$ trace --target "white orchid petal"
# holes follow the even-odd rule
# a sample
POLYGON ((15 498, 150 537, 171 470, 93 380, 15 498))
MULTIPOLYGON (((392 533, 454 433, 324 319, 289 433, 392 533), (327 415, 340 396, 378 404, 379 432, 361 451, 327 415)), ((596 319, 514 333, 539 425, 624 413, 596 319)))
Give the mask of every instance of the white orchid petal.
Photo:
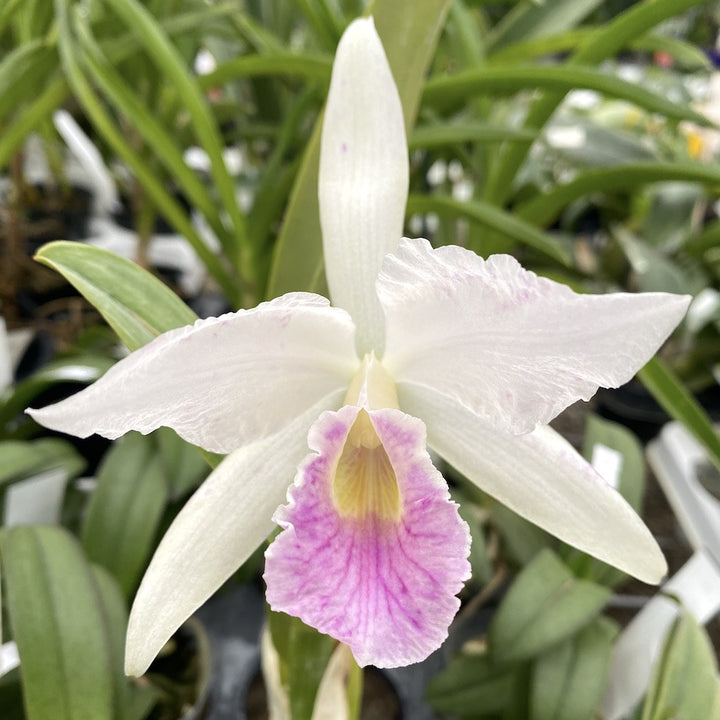
POLYGON ((383 333, 383 316, 375 294, 375 280, 385 254, 395 249, 401 237, 408 189, 408 164, 407 147, 401 103, 382 45, 371 18, 355 20, 345 32, 337 48, 323 125, 319 177, 319 198, 326 274, 333 304, 349 311, 358 327, 358 348, 361 355, 372 349, 382 351, 383 333))
POLYGON ((382 362, 397 381, 433 388, 469 407, 494 426, 519 434, 532 430, 538 423, 545 424, 576 399, 589 399, 599 387, 616 387, 628 381, 652 356, 683 317, 691 298, 663 293, 580 295, 564 286, 526 271, 511 256, 495 255, 486 260, 462 248, 450 245, 433 250, 426 240, 402 240, 397 253, 386 257, 378 282, 378 294, 386 315, 386 351, 382 362))
POLYGON ((424 418, 426 423, 429 445, 481 489, 527 519, 572 545, 646 582, 657 583, 668 570, 664 558, 649 530, 622 496, 602 479, 586 461, 557 433, 547 426, 542 426, 528 435, 516 436, 495 430, 483 419, 453 399, 430 390, 398 385, 398 389, 402 411, 424 418))
POLYGON ((284 500, 298 463, 307 453, 307 430, 324 410, 337 408, 342 400, 342 391, 327 397, 297 418, 278 433, 237 450, 225 458, 196 492, 177 516, 159 545, 139 588, 130 614, 126 648, 126 673, 133 675, 143 674, 155 656, 179 626, 227 580, 273 530, 272 514, 284 500))
POLYGON ((244 444, 273 433, 325 395, 347 385, 358 365, 354 349, 353 323, 345 311, 330 307, 326 299, 316 295, 293 293, 248 310, 198 321, 194 325, 167 332, 112 367, 98 382, 66 400, 43 409, 28 411, 38 422, 50 428, 83 437, 95 433, 114 439, 132 429, 147 433, 161 426, 173 427, 185 440, 215 452, 229 452, 244 444))

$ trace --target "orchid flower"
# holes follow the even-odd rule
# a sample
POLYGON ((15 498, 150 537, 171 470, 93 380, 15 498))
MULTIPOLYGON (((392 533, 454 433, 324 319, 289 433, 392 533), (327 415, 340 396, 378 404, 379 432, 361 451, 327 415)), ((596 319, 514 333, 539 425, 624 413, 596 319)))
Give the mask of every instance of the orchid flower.
POLYGON ((469 533, 425 447, 429 446, 483 491, 563 540, 643 580, 657 583, 666 571, 665 561, 651 534, 629 505, 547 423, 569 404, 625 382, 650 358, 684 316, 689 298, 660 293, 584 295, 523 269, 511 256, 496 255, 485 260, 458 246, 433 249, 425 239, 401 239, 408 184, 407 146, 399 97, 372 18, 353 21, 339 42, 322 132, 319 191, 326 274, 333 305, 318 295, 294 292, 257 306, 168 332, 116 364, 95 384, 63 402, 30 413, 43 425, 84 437, 95 432, 114 439, 131 429, 146 433, 164 425, 172 427, 187 441, 227 456, 183 508, 160 543, 137 593, 128 626, 126 670, 140 675, 175 630, 250 556, 278 523, 283 529, 267 551, 265 577, 270 607, 292 614, 349 645, 360 665, 397 666, 421 660, 441 644, 459 604, 456 596, 469 574, 469 533))

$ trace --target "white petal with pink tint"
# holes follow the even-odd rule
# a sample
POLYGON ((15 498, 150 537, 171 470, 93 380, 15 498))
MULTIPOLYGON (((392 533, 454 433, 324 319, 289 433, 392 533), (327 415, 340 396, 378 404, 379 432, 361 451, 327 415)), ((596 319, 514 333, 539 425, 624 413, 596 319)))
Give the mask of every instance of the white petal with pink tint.
POLYGON ((426 240, 403 240, 396 254, 386 257, 376 287, 385 312, 387 337, 383 364, 398 383, 432 388, 468 407, 497 428, 521 434, 548 422, 573 401, 590 398, 599 387, 616 387, 628 381, 649 360, 683 317, 691 298, 663 293, 580 295, 564 286, 524 270, 512 256, 496 255, 486 260, 456 245, 433 249, 426 240))
POLYGON ((354 349, 354 326, 346 311, 330 307, 327 300, 317 295, 294 293, 243 311, 198 321, 193 325, 169 331, 113 366, 98 382, 66 400, 43 409, 27 411, 46 427, 82 437, 95 433, 114 439, 132 429, 147 433, 161 426, 172 427, 185 439, 208 450, 225 453, 277 431, 324 396, 346 386, 359 364, 354 349))
POLYGON ((326 275, 332 303, 349 311, 358 328, 358 347, 361 356, 372 349, 380 352, 383 341, 383 316, 375 292, 375 280, 385 254, 395 249, 401 237, 408 189, 408 158, 402 107, 382 45, 371 18, 357 19, 347 28, 337 48, 323 124, 319 176, 319 197, 326 275))
POLYGON ((445 481, 433 466, 425 448, 425 430, 422 422, 397 410, 386 409, 369 412, 372 424, 392 465, 397 481, 401 505, 400 518, 356 517, 341 516, 333 501, 333 479, 349 432, 361 409, 348 405, 337 412, 326 412, 312 428, 308 442, 314 453, 305 460, 288 495, 289 504, 277 511, 275 519, 284 529, 266 552, 267 599, 273 609, 300 617, 306 623, 350 646, 359 664, 392 667, 420 661, 436 650, 447 636, 448 627, 460 604, 455 596, 469 575, 469 532, 450 499, 445 481))
POLYGON ((426 418, 429 445, 481 489, 527 519, 572 545, 648 583, 658 583, 667 571, 665 560, 651 533, 628 503, 558 434, 549 427, 541 427, 529 434, 516 436, 492 428, 485 420, 459 404, 455 400, 426 389, 398 387, 400 404, 407 411, 426 418))
POLYGON ((290 479, 306 451, 306 432, 320 412, 339 403, 343 397, 337 394, 325 398, 275 435, 245 446, 228 455, 211 474, 178 514, 159 545, 144 576, 131 610, 127 634, 126 657, 126 673, 133 675, 142 675, 152 660, 176 629, 235 572, 273 529, 272 514, 285 497, 290 479))

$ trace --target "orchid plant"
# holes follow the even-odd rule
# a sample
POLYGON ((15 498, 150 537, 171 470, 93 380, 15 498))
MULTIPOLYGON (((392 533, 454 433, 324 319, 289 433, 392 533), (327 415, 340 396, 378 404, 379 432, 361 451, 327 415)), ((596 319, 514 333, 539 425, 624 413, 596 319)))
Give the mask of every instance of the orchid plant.
POLYGON ((42 425, 83 437, 95 432, 113 439, 133 429, 146 433, 162 426, 172 427, 185 439, 212 452, 229 453, 180 512, 160 544, 135 597, 127 635, 126 672, 141 675, 174 631, 255 551, 277 524, 283 529, 266 552, 267 602, 349 645, 360 665, 398 666, 420 661, 442 644, 459 603, 456 595, 469 575, 469 532, 426 448, 434 450, 482 490, 565 541, 647 582, 659 582, 667 567, 653 536, 628 504, 547 424, 571 402, 590 398, 599 386, 615 387, 627 381, 652 356, 683 317, 690 298, 662 293, 583 295, 525 270, 511 256, 495 255, 486 260, 456 245, 434 249, 424 239, 401 239, 408 184, 408 161, 402 109, 393 78, 372 19, 360 19, 350 24, 338 46, 326 108, 321 147, 319 194, 326 274, 332 303, 316 294, 291 293, 262 304, 165 333, 113 366, 101 380, 67 400, 29 413, 42 425))

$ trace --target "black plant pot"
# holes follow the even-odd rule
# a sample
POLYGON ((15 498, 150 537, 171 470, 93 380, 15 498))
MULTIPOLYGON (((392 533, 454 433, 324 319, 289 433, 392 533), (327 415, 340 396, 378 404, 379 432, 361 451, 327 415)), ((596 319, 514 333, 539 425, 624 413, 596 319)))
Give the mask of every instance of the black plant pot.
POLYGON ((33 186, 32 195, 25 208, 26 217, 29 228, 36 230, 28 235, 28 244, 31 254, 47 242, 59 239, 78 240, 86 238, 88 234, 88 225, 91 212, 92 194, 88 189, 77 186, 72 186, 66 189, 60 189, 37 184, 33 186))
MULTIPOLYGON (((647 443, 658 434, 663 426, 671 419, 650 394, 639 380, 633 380, 617 389, 600 389, 596 395, 597 411, 601 416, 619 423, 631 429, 643 443, 647 443)), ((696 398, 714 421, 720 421, 720 386, 716 386, 697 394, 696 398)))

